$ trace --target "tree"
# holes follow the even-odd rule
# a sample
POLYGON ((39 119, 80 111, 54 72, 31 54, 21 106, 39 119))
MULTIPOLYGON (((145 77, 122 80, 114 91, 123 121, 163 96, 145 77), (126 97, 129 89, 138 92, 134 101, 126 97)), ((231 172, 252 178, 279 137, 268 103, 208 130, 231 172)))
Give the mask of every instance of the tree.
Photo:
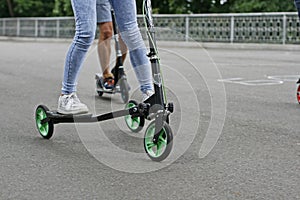
POLYGON ((13 7, 12 2, 11 0, 7 0, 7 4, 10 16, 13 17, 14 17, 13 7))
MULTIPOLYGON (((159 1, 153 1, 151 2, 152 4, 153 13, 158 14, 181 14, 188 13, 189 7, 188 5, 190 4, 191 0, 163 0, 159 1)), ((143 0, 136 0, 137 4, 137 11, 140 15, 142 12, 142 10, 143 0)))
POLYGON ((212 0, 192 0, 191 5, 191 12, 194 13, 209 13, 213 5, 213 4, 212 0))
MULTIPOLYGON (((176 14, 199 13, 215 13, 238 12, 281 12, 296 11, 293 0, 219 0, 159 0, 161 1, 152 0, 153 13, 166 14, 176 14)), ((0 0, 0 17, 36 17, 59 16, 72 16, 73 14, 70 0, 0 0)), ((136 0, 138 13, 142 14, 142 2, 145 0, 136 0)))
POLYGON ((210 13, 225 13, 230 12, 230 7, 232 6, 232 2, 235 2, 231 0, 215 0, 212 4, 209 10, 210 13))
POLYGON ((72 6, 71 5, 71 1, 69 0, 55 0, 55 2, 53 10, 53 15, 56 16, 73 16, 72 6))
MULTIPOLYGON (((223 12, 228 12, 229 10, 229 3, 224 3, 223 4, 224 0, 162 0, 160 1, 152 1, 153 12, 155 13, 164 14, 179 14, 200 13, 207 13, 216 12, 214 13, 223 12)), ((138 13, 142 13, 142 4, 143 0, 137 0, 137 7, 138 13)))
POLYGON ((54 4, 54 0, 42 1, 44 0, 0 0, 0 17, 37 17, 42 16, 40 17, 47 16, 51 16, 54 4))
POLYGON ((13 0, 14 6, 14 11, 16 16, 21 17, 31 17, 52 16, 52 12, 54 4, 54 0, 43 1, 41 0, 13 0))
POLYGON ((231 3, 230 12, 282 12, 295 11, 294 0, 284 0, 286 1, 280 0, 271 0, 273 1, 267 0, 227 0, 231 3))

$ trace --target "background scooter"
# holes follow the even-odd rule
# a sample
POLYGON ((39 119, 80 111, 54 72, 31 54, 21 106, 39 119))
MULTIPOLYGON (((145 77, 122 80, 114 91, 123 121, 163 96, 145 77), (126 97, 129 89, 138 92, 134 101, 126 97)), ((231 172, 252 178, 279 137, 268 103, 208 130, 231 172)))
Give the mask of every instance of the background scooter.
POLYGON ((116 62, 115 66, 111 71, 114 76, 114 84, 112 89, 106 89, 103 85, 104 80, 101 74, 97 74, 95 75, 96 83, 96 90, 98 95, 101 96, 105 93, 111 94, 120 93, 122 99, 124 103, 127 103, 129 98, 129 89, 130 89, 124 69, 123 64, 122 57, 122 53, 120 48, 119 37, 119 33, 118 28, 116 22, 114 11, 115 10, 111 9, 111 14, 112 18, 113 28, 115 44, 116 58, 116 62))

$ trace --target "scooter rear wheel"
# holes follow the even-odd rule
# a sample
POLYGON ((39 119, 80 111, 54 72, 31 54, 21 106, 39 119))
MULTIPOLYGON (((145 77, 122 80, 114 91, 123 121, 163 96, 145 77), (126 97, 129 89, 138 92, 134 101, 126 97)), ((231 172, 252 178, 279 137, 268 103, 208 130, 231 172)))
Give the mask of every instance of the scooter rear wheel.
MULTIPOLYGON (((125 115, 125 122, 127 126, 131 131, 136 133, 142 130, 144 126, 145 120, 145 118, 143 117, 132 117, 131 115, 127 115, 126 117, 125 115)), ((136 101, 132 100, 131 100, 126 104, 125 108, 128 109, 136 106, 139 104, 136 101)))

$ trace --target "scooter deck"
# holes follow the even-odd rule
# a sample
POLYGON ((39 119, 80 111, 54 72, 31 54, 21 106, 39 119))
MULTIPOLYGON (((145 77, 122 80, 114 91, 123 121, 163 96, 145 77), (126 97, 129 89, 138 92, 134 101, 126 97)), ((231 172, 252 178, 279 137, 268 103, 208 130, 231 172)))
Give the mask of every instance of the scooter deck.
POLYGON ((90 113, 85 114, 71 115, 66 115, 58 113, 56 110, 46 111, 47 118, 41 121, 43 122, 41 123, 45 123, 49 121, 53 122, 53 124, 66 123, 86 123, 103 121, 108 120, 114 118, 122 117, 128 115, 142 116, 145 114, 144 113, 148 112, 149 106, 143 103, 140 103, 140 104, 134 107, 132 107, 128 109, 111 112, 99 115, 94 115, 90 113))
POLYGON ((111 89, 107 89, 104 87, 103 87, 102 83, 103 85, 102 80, 102 75, 97 73, 96 75, 95 73, 95 78, 97 81, 97 86, 96 90, 97 92, 101 92, 111 94, 120 93, 120 90, 119 85, 117 85, 111 89), (100 81, 100 84, 102 85, 99 85, 98 81, 100 81))
POLYGON ((63 123, 81 122, 91 122, 96 121, 95 117, 91 113, 81 114, 74 114, 76 115, 70 114, 61 114, 56 111, 56 110, 46 111, 47 117, 48 119, 52 119, 51 120, 54 124, 63 123))
POLYGON ((111 94, 119 93, 121 91, 119 90, 112 89, 108 90, 108 89, 97 88, 96 90, 97 92, 101 92, 111 94))
POLYGON ((76 114, 62 114, 57 112, 57 110, 53 110, 51 111, 47 111, 48 118, 49 117, 53 118, 51 119, 60 118, 77 118, 75 119, 79 118, 77 119, 84 118, 88 118, 92 117, 93 114, 92 113, 76 114))

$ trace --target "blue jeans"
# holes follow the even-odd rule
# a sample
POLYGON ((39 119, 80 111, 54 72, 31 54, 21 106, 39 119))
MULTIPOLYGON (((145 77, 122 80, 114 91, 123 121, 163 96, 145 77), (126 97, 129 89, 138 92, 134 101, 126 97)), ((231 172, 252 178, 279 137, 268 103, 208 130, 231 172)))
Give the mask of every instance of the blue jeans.
MULTIPOLYGON (((62 86, 62 94, 69 94, 76 91, 77 80, 79 72, 85 58, 87 52, 95 37, 96 27, 96 0, 71 0, 76 24, 76 32, 72 43, 67 54, 64 69, 64 76, 62 86)), ((117 21, 122 38, 129 50, 131 62, 140 85, 140 89, 144 93, 148 90, 153 90, 153 86, 151 70, 151 66, 148 58, 146 55, 147 51, 140 32, 138 28, 136 13, 136 7, 135 0, 111 0, 112 6, 115 11, 117 21)))
POLYGON ((121 36, 129 51, 131 63, 133 67, 138 80, 140 85, 140 89, 144 94, 148 90, 153 90, 153 83, 152 79, 151 66, 149 60, 147 56, 147 50, 138 27, 136 11, 136 0, 110 0, 112 6, 115 12, 116 19, 121 36))
POLYGON ((80 69, 86 56, 86 54, 93 41, 95 37, 96 25, 96 0, 71 0, 73 10, 75 19, 75 26, 76 26, 74 39, 68 51, 65 62, 64 71, 64 75, 62 85, 62 94, 69 94, 76 91, 77 80, 80 69))
POLYGON ((110 22, 112 21, 111 12, 111 5, 109 0, 96 0, 97 4, 96 8, 97 14, 97 21, 98 25, 99 23, 110 22))
POLYGON ((300 0, 295 0, 295 5, 298 11, 298 15, 300 19, 300 0))

